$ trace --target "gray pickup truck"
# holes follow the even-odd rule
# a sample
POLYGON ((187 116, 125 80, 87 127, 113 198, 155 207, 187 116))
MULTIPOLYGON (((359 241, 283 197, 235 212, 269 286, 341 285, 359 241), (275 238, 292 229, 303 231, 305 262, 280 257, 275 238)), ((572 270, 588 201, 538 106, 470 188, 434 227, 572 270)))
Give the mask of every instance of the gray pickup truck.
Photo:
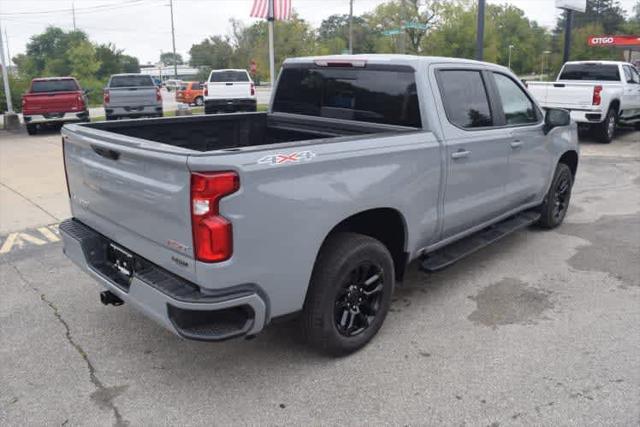
POLYGON ((243 113, 66 125, 62 132, 65 165, 73 218, 60 224, 66 255, 103 286, 102 303, 118 305, 127 301, 181 337, 210 341, 257 334, 271 322, 297 315, 307 341, 322 352, 340 356, 361 348, 377 333, 387 314, 396 281, 401 281, 409 261, 416 260, 425 271, 435 271, 514 231, 535 223, 544 228, 558 227, 565 216, 578 163, 577 129, 565 110, 550 109, 544 114, 515 75, 502 66, 466 60, 396 55, 357 55, 290 59, 284 62, 268 113, 243 113))
POLYGON ((104 97, 103 104, 105 111, 106 120, 112 120, 120 118, 151 117, 163 117, 163 108, 160 88, 156 86, 151 76, 142 74, 117 74, 111 76, 107 85, 104 90, 104 97))

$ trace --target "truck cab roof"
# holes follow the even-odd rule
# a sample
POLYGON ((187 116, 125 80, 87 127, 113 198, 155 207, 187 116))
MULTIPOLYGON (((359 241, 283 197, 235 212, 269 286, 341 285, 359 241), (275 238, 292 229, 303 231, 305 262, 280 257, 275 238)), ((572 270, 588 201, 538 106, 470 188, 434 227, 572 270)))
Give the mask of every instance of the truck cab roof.
POLYGON ((423 56, 399 54, 355 54, 353 55, 336 55, 314 56, 291 58, 285 60, 283 64, 299 64, 316 63, 324 61, 333 62, 355 62, 362 61, 373 64, 406 65, 416 68, 432 64, 438 64, 447 63, 465 65, 477 65, 489 68, 506 70, 507 68, 491 63, 461 58, 454 58, 434 56, 423 56))

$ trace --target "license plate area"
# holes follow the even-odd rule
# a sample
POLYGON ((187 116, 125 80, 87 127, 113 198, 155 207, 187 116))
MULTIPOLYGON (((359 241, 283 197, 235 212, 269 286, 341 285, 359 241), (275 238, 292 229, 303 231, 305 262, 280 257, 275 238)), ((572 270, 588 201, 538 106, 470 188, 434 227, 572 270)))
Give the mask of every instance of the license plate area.
POLYGON ((128 279, 132 277, 134 269, 134 258, 132 254, 124 249, 113 243, 108 244, 106 257, 107 263, 118 273, 128 279))

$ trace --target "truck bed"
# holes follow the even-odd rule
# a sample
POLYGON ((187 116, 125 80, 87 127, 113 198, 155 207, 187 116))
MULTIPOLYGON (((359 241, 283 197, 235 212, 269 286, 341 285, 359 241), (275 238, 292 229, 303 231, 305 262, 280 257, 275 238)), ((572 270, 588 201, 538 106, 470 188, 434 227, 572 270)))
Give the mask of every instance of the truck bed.
POLYGON ((284 114, 254 113, 211 115, 153 119, 101 122, 82 125, 84 127, 121 135, 143 139, 195 151, 204 152, 254 146, 329 138, 343 136, 405 131, 416 129, 397 126, 319 118, 293 116, 284 114))

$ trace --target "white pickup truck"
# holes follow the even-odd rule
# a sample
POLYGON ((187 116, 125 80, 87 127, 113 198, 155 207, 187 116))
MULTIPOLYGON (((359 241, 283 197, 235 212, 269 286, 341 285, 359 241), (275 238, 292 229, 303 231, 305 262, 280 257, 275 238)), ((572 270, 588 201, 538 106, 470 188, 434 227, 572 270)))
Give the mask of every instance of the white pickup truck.
POLYGON ((212 70, 203 92, 204 97, 205 113, 208 114, 216 113, 220 111, 224 112, 243 111, 255 112, 257 108, 257 100, 255 86, 248 72, 242 69, 222 69, 220 70, 212 70))
POLYGON ((543 108, 562 108, 570 111, 572 119, 581 125, 588 125, 594 130, 599 140, 605 143, 612 141, 617 123, 633 125, 640 130, 640 76, 636 68, 631 64, 625 62, 607 61, 574 61, 565 63, 558 76, 557 80, 553 82, 527 82, 528 90, 538 101, 543 108))

